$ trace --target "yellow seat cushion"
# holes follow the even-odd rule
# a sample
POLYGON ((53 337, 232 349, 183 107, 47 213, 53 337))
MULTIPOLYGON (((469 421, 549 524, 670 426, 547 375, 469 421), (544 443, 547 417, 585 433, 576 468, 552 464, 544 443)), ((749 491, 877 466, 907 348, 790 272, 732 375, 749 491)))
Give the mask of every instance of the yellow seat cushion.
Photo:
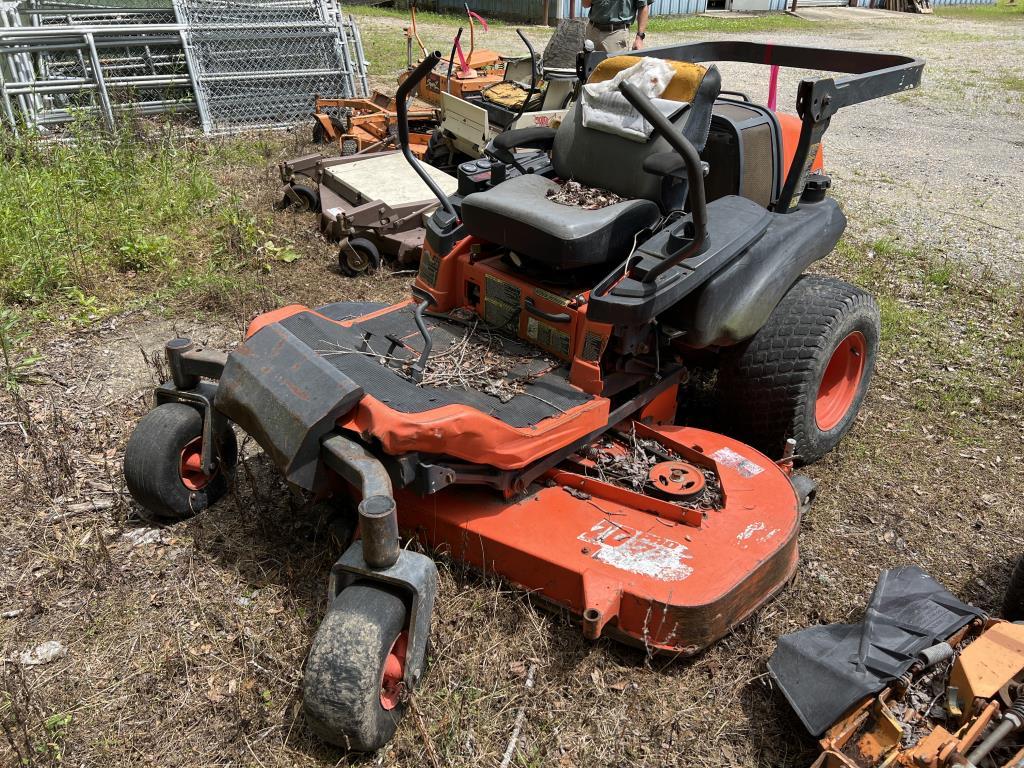
MULTIPOLYGON (((666 61, 675 71, 675 75, 659 98, 681 102, 692 102, 701 83, 707 71, 706 67, 688 62, 666 61)), ((590 76, 588 83, 592 84, 612 79, 621 71, 638 63, 642 57, 627 55, 608 57, 598 65, 590 76)))

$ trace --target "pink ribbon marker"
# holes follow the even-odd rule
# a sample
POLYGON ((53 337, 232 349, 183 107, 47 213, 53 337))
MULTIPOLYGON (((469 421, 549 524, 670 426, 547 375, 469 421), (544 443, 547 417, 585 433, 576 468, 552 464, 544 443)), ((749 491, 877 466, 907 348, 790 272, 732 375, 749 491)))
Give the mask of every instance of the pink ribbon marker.
POLYGON ((769 89, 767 105, 770 110, 776 111, 777 99, 777 92, 779 69, 779 65, 772 65, 770 70, 769 89))
POLYGON ((460 71, 463 76, 467 75, 470 71, 466 58, 462 50, 461 43, 456 43, 456 52, 459 59, 460 67, 460 71))
POLYGON ((489 31, 488 25, 485 19, 478 14, 470 10, 468 12, 470 16, 478 21, 482 26, 485 32, 489 31))

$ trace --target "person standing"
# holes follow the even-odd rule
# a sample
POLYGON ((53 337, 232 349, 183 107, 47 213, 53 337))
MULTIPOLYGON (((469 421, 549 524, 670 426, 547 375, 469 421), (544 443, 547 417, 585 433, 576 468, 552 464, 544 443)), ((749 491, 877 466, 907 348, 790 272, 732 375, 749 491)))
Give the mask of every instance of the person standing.
POLYGON ((629 49, 636 50, 643 48, 650 12, 649 6, 655 0, 582 0, 582 7, 590 9, 587 26, 587 39, 592 42, 598 51, 621 52, 629 49), (630 28, 635 20, 637 24, 637 32, 630 45, 630 28))

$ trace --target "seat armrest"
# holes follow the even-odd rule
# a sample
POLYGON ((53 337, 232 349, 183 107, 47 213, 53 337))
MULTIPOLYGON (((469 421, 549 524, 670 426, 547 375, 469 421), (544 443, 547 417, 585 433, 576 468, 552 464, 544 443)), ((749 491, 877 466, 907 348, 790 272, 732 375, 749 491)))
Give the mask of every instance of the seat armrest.
POLYGON ((530 127, 505 131, 494 138, 492 142, 495 149, 508 152, 520 148, 526 148, 542 150, 549 150, 553 144, 556 132, 555 128, 543 127, 530 127))

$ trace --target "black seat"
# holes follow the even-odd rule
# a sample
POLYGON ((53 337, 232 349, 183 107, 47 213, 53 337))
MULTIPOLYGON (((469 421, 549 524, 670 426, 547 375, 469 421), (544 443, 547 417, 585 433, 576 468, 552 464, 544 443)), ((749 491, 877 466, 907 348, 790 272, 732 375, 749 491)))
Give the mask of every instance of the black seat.
POLYGON ((557 190, 560 184, 536 175, 523 175, 509 180, 484 193, 469 195, 463 203, 463 217, 470 233, 490 241, 505 245, 518 254, 559 269, 570 269, 604 263, 610 254, 618 254, 623 258, 632 246, 636 233, 656 223, 661 216, 658 206, 649 200, 639 199, 628 200, 594 210, 573 207, 554 202, 547 195, 549 190, 557 190))
MULTIPOLYGON (((547 195, 558 183, 528 175, 513 178, 488 190, 468 195, 462 202, 461 216, 469 234, 504 246, 524 258, 560 270, 619 262, 627 257, 638 232, 655 224, 664 213, 681 208, 686 195, 686 182, 674 173, 655 173, 654 156, 671 153, 671 145, 660 135, 641 143, 582 124, 582 109, 574 104, 553 136, 552 161, 559 178, 611 191, 627 200, 595 211, 554 202, 547 195)), ((687 104, 671 121, 700 151, 707 139, 713 105, 721 86, 717 68, 669 61, 677 73, 661 97, 687 104)), ((617 56, 604 60, 589 78, 591 83, 606 80, 640 60, 635 56, 617 56)))

